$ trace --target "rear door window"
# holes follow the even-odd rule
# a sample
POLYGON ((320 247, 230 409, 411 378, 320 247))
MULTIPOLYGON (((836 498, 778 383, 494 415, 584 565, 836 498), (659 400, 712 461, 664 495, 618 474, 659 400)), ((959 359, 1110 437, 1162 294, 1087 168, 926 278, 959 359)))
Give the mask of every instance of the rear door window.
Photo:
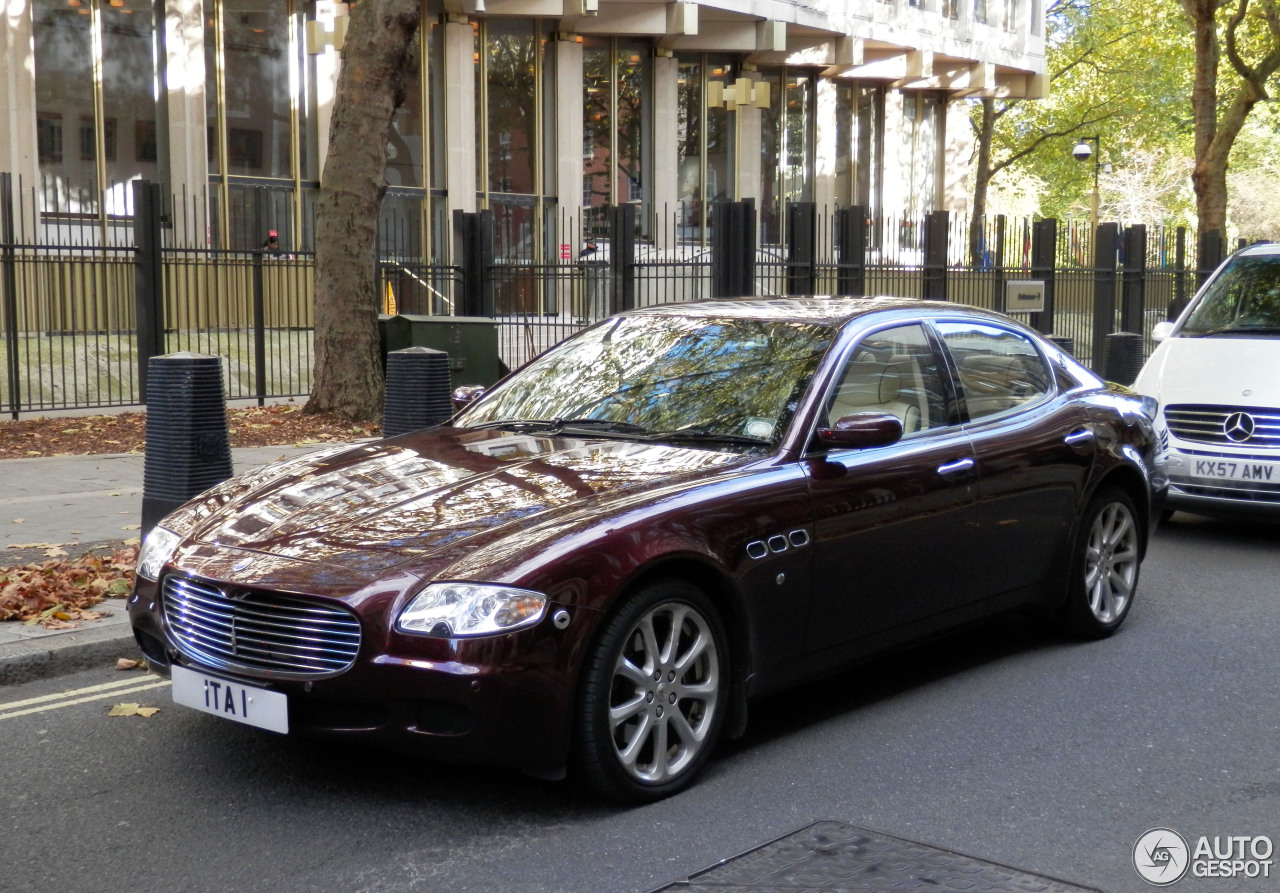
POLYGON ((978 322, 938 321, 937 327, 955 363, 962 395, 971 420, 995 416, 1041 401, 1052 391, 1052 372, 1032 341, 1023 334, 991 324, 978 322))

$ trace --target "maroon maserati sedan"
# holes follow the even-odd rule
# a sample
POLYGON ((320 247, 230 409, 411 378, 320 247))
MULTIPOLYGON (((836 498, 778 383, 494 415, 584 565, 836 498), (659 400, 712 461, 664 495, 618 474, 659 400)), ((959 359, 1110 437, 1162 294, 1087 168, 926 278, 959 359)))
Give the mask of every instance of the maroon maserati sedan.
POLYGON ((1035 610, 1085 638, 1113 634, 1131 610, 1151 521, 1167 486, 1153 427, 1154 403, 1106 383, 1038 335, 1003 316, 957 305, 894 299, 814 298, 710 301, 632 311, 594 325, 536 358, 440 427, 319 453, 244 474, 212 489, 165 518, 144 540, 129 610, 137 640, 155 670, 171 673, 176 703, 275 732, 320 733, 413 748, 433 758, 507 766, 553 778, 571 771, 603 795, 636 802, 666 796, 688 785, 706 764, 719 738, 742 733, 751 700, 897 646, 1002 610, 1035 610))

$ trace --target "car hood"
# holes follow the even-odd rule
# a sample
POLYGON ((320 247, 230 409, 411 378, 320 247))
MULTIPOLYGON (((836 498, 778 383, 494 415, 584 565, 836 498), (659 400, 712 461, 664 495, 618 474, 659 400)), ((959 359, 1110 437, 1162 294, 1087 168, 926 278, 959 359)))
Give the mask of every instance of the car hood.
POLYGON ((1139 392, 1157 398, 1162 405, 1179 404, 1208 404, 1280 407, 1280 339, 1210 337, 1206 338, 1175 337, 1163 342, 1149 360, 1134 387, 1139 392))
POLYGON ((445 552, 457 559, 459 545, 479 545, 559 512, 604 512, 619 499, 632 503, 647 490, 662 492, 753 461, 742 454, 622 441, 519 435, 495 431, 440 428, 297 459, 249 472, 217 486, 161 522, 186 538, 184 567, 218 576, 234 563, 235 579, 244 584, 261 583, 289 576, 279 561, 243 560, 254 555, 338 567, 351 583, 374 579, 413 562, 429 573, 432 555, 445 552))

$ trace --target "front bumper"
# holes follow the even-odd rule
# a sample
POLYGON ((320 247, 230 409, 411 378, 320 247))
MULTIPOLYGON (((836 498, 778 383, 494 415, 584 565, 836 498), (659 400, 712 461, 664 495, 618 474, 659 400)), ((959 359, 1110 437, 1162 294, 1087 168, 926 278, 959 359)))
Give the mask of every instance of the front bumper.
POLYGON ((1165 508, 1213 516, 1239 516, 1280 518, 1280 451, 1225 451, 1199 444, 1192 446, 1175 441, 1169 446, 1168 467, 1170 484, 1165 508))
POLYGON ((359 655, 351 668, 335 675, 287 679, 210 665, 184 652, 167 629, 157 585, 141 579, 128 607, 133 633, 153 669, 166 675, 174 663, 204 673, 274 690, 287 695, 290 733, 363 740, 449 762, 511 767, 539 775, 560 775, 567 761, 574 681, 569 662, 582 623, 573 623, 567 631, 556 630, 549 621, 508 635, 462 639, 409 636, 370 627, 368 619, 359 655))

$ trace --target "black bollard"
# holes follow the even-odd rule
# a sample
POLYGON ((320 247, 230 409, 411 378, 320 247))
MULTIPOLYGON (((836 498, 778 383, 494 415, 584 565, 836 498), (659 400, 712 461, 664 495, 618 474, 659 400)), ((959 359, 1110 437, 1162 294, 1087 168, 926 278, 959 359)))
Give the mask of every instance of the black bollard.
POLYGON ((1136 380, 1143 364, 1143 343, 1141 334, 1127 332, 1114 332, 1106 336, 1105 349, 1102 377, 1110 381, 1129 386, 1136 380))
POLYGON ((166 514, 207 489, 231 477, 232 467, 220 359, 186 351, 150 358, 147 373, 147 407, 142 510, 142 535, 146 535, 166 514))
POLYGON ((387 374, 383 424, 382 428, 384 437, 390 437, 439 424, 450 418, 453 413, 449 358, 447 353, 419 346, 415 346, 387 353, 387 374))

